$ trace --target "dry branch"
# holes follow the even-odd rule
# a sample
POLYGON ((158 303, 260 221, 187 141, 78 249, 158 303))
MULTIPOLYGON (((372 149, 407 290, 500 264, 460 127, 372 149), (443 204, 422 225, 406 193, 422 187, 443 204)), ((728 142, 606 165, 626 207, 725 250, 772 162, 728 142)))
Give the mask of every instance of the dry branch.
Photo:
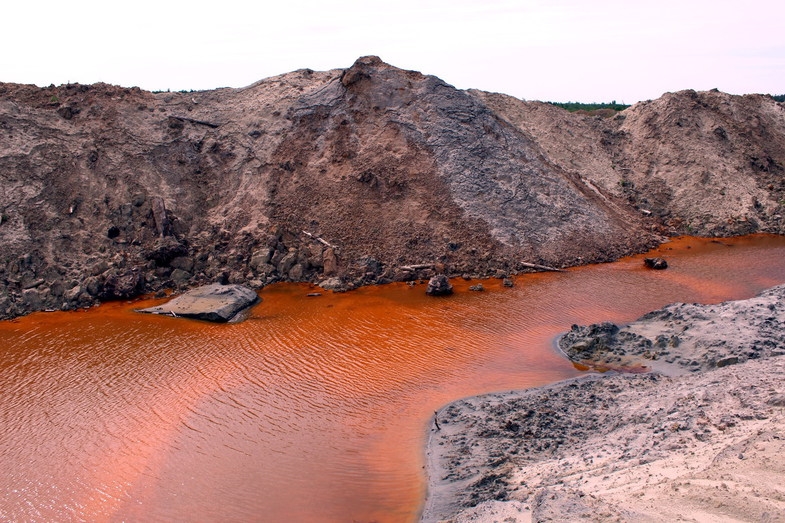
POLYGON ((560 272, 565 272, 561 269, 547 266, 536 264, 525 262, 520 262, 521 265, 525 267, 539 270, 543 271, 560 272))

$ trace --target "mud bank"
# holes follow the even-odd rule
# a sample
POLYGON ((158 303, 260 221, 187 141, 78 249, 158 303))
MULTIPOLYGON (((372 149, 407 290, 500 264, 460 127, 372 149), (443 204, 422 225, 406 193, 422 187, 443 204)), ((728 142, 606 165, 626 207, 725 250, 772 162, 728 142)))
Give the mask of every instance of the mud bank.
POLYGON ((671 521, 679 519, 723 521, 785 521, 785 357, 785 338, 785 286, 777 286, 751 299, 713 305, 675 304, 649 314, 621 330, 602 325, 575 328, 560 340, 567 353, 585 363, 605 367, 622 364, 643 365, 661 372, 641 374, 595 374, 542 388, 469 398, 448 405, 437 413, 440 430, 432 431, 428 446, 429 493, 422 521, 452 521, 671 521))

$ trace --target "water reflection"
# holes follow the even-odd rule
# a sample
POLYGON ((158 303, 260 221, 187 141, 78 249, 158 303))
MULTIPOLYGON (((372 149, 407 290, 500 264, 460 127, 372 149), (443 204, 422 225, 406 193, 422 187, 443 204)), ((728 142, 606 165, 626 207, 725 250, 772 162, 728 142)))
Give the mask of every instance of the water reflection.
POLYGON ((470 282, 456 281, 457 295, 447 299, 426 298, 423 287, 391 286, 368 288, 353 293, 307 298, 308 286, 271 286, 262 292, 263 301, 243 324, 219 325, 134 314, 131 310, 144 304, 110 304, 88 312, 37 314, 0 325, 0 454, 2 458, 0 520, 294 521, 415 521, 424 495, 423 446, 430 414, 447 401, 483 392, 536 386, 580 374, 553 350, 553 338, 574 323, 630 320, 672 301, 712 302, 746 297, 785 280, 785 238, 757 236, 716 243, 706 240, 680 240, 659 249, 671 265, 664 273, 644 270, 640 257, 570 271, 520 277, 515 288, 505 290, 497 280, 485 281, 486 293, 468 292, 470 282))

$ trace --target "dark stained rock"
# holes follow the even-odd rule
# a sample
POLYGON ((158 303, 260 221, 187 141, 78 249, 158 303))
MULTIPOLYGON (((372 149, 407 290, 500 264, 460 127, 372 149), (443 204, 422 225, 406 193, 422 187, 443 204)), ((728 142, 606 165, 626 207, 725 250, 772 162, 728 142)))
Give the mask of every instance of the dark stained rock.
POLYGON ((146 258, 155 262, 159 266, 167 266, 176 258, 188 255, 188 248, 177 240, 171 237, 166 237, 158 240, 151 251, 146 254, 146 258))
POLYGON ((739 357, 735 356, 731 356, 720 359, 716 363, 716 367, 719 367, 718 368, 736 364, 740 363, 739 362, 739 357))
POLYGON ((445 296, 453 293, 453 287, 446 275, 442 274, 431 277, 426 290, 426 294, 432 296, 445 296))
POLYGON ((667 262, 662 258, 656 257, 654 258, 645 258, 644 263, 646 267, 656 270, 665 270, 668 266, 667 262))
POLYGON ((177 283, 182 283, 188 281, 192 276, 190 273, 182 269, 177 268, 172 271, 170 276, 173 281, 177 283))
POLYGON ((170 267, 174 269, 180 269, 187 272, 193 272, 194 265, 195 263, 193 258, 185 256, 180 256, 171 260, 170 267))
POLYGON ((213 284, 194 289, 177 297, 162 305, 154 307, 138 310, 138 312, 154 314, 160 314, 198 319, 215 322, 228 322, 240 312, 258 302, 259 298, 253 290, 241 285, 227 285, 213 284))
POLYGON ((100 299, 124 299, 134 297, 142 293, 144 288, 144 280, 143 275, 140 270, 133 269, 121 273, 113 272, 107 276, 103 284, 103 288, 98 290, 100 299))
POLYGON ((480 284, 473 285, 469 287, 470 292, 471 291, 475 291, 480 292, 485 290, 483 285, 481 284, 483 283, 478 283, 480 284))

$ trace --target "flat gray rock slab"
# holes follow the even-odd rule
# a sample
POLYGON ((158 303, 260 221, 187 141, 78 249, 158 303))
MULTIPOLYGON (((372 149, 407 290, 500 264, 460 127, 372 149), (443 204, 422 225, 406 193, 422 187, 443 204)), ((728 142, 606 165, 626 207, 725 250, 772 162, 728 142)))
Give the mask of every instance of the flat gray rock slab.
POLYGON ((214 322, 228 322, 243 310, 259 302, 256 292, 249 288, 241 285, 227 285, 213 284, 194 289, 179 296, 162 305, 138 310, 137 312, 153 314, 159 314, 197 319, 214 322))

